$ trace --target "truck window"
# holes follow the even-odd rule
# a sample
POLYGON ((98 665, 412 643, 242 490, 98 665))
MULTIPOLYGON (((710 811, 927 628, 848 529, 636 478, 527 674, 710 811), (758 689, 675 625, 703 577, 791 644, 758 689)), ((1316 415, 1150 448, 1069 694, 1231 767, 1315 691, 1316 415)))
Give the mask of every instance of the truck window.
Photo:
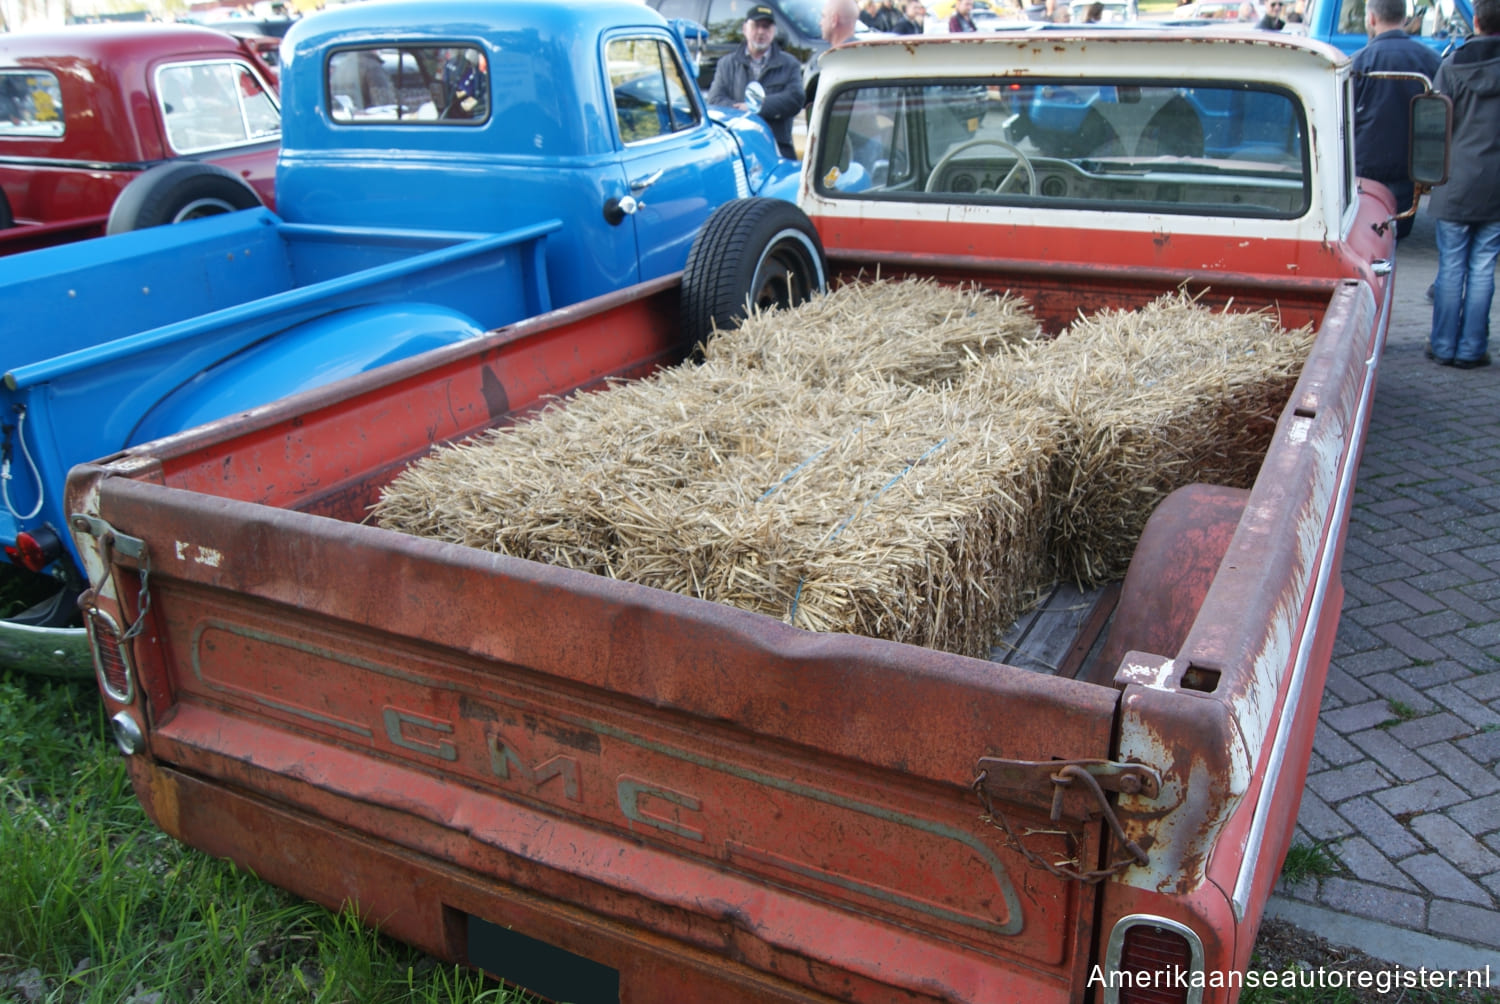
POLYGON ((156 74, 156 93, 170 146, 177 154, 187 154, 276 138, 280 132, 279 108, 263 83, 246 64, 228 60, 170 64, 159 68, 156 74))
POLYGON ((893 85, 844 90, 830 103, 817 172, 818 191, 833 197, 988 203, 1005 202, 1116 211, 1292 218, 1305 213, 1310 202, 1310 168, 1300 107, 1290 94, 1269 89, 1112 81, 1040 82, 997 79, 937 86, 893 85))
POLYGON ((384 46, 341 50, 329 55, 325 84, 329 113, 336 122, 381 124, 406 123, 481 124, 489 119, 491 108, 490 60, 482 48, 465 46, 384 46))
POLYGON ((647 140, 692 128, 701 121, 701 113, 691 97, 686 74, 678 60, 676 51, 663 40, 655 38, 613 39, 607 45, 608 71, 621 141, 628 144, 647 140))
POLYGON ((23 70, 0 70, 0 136, 59 137, 64 134, 64 112, 60 88, 56 78, 51 72, 23 70))

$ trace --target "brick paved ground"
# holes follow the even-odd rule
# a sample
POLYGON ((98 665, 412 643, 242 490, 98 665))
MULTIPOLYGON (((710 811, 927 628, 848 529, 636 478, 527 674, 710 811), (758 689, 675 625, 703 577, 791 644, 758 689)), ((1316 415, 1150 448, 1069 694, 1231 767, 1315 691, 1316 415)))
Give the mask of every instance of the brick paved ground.
MULTIPOLYGON (((1474 947, 1476 960, 1491 958, 1500 946, 1500 365, 1468 371, 1439 367, 1423 358, 1431 311, 1424 293, 1437 267, 1432 223, 1421 216, 1398 252, 1396 304, 1361 469, 1344 562, 1345 602, 1299 822, 1298 843, 1324 843, 1342 865, 1342 873, 1279 890, 1282 900, 1310 904, 1474 947)), ((1500 361, 1500 307, 1491 310, 1496 356, 1500 361)))

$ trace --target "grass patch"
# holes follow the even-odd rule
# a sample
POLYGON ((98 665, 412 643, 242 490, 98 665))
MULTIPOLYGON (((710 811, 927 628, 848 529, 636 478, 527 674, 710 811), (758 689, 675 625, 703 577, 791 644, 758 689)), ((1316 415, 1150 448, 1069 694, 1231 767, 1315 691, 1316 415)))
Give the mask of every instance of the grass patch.
POLYGON ((1327 848, 1326 841, 1313 844, 1294 843, 1288 850, 1280 874, 1290 884, 1297 884, 1309 878, 1322 878, 1337 874, 1341 869, 1339 862, 1327 848))
POLYGON ((1419 712, 1412 706, 1402 701, 1396 700, 1389 700, 1388 705, 1391 710, 1400 720, 1405 721, 1411 720, 1419 716, 1419 712))
POLYGON ((520 1002, 533 1000, 465 969, 449 966, 360 925, 352 915, 333 913, 283 892, 232 865, 182 845, 157 829, 139 806, 129 785, 123 759, 107 737, 101 704, 91 682, 44 681, 6 674, 0 682, 0 880, 0 999, 17 990, 21 999, 78 1004, 230 1002, 520 1002))
POLYGON ((1421 716, 1421 712, 1405 702, 1398 700, 1388 700, 1387 705, 1395 717, 1383 721, 1377 724, 1376 728, 1388 728, 1412 720, 1421 716))

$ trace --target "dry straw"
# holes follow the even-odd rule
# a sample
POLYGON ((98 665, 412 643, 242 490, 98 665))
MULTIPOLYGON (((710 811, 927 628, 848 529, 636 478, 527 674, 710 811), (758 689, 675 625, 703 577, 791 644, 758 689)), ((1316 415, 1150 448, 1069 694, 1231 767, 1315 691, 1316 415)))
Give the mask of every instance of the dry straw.
POLYGON ((975 391, 990 398, 994 406, 1040 407, 1060 417, 1066 440, 1053 489, 1053 556, 1059 576, 1090 587, 1122 576, 1149 514, 1170 491, 1193 482, 1250 487, 1315 336, 1310 326, 1285 331, 1272 311, 1215 311, 1182 292, 1162 297, 1139 310, 1106 310, 1080 317, 1054 341, 1033 344, 1019 360, 1005 360, 974 374, 975 391))
POLYGON ((857 633, 981 656, 1058 567, 1080 578, 1128 553, 1151 501, 1183 479, 1245 479, 1259 462, 1241 407, 1269 414, 1278 391, 1231 373, 1236 364, 1281 357, 1281 341, 1268 318, 1213 314, 1185 299, 1082 319, 1055 344, 1045 341, 1022 300, 912 280, 849 284, 790 313, 760 314, 709 342, 704 361, 560 402, 533 419, 437 450, 394 480, 375 510, 386 527, 649 585, 770 615, 811 630, 857 633), (1209 420, 1228 442, 1206 442, 1209 420))

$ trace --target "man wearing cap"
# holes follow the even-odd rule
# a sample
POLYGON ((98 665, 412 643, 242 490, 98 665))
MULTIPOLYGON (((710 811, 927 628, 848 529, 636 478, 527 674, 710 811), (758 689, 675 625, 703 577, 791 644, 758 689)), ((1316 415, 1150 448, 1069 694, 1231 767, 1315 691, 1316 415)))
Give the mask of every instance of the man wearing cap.
POLYGON ((756 111, 772 130, 782 156, 795 159, 796 154, 792 139, 793 118, 802 110, 804 99, 801 64, 795 57, 781 50, 775 41, 776 29, 774 12, 763 3, 751 7, 742 28, 746 43, 719 60, 707 99, 709 104, 756 111), (758 82, 764 93, 758 104, 746 101, 746 89, 753 82, 758 82))

